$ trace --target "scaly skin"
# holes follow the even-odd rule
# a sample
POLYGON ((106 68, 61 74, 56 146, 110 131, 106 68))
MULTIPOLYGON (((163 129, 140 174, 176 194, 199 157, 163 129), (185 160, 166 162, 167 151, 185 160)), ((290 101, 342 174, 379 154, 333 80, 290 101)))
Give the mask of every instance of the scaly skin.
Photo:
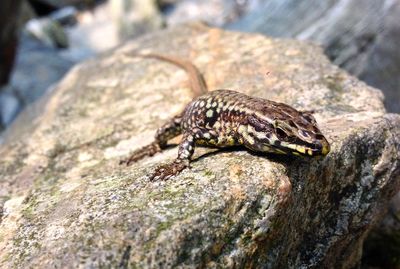
POLYGON ((183 133, 183 138, 179 145, 178 156, 174 162, 157 168, 155 172, 150 176, 150 180, 166 180, 176 175, 189 166, 196 144, 217 147, 227 147, 237 145, 242 145, 252 151, 314 157, 328 154, 330 150, 330 145, 319 129, 315 120, 310 112, 301 112, 285 104, 250 96, 231 90, 216 90, 208 93, 204 80, 196 67, 189 62, 173 57, 155 54, 137 55, 138 57, 157 58, 174 64, 189 72, 193 92, 199 96, 189 103, 181 114, 173 118, 157 131, 154 142, 134 152, 129 159, 120 162, 128 165, 147 156, 151 156, 163 150, 169 140, 183 133))

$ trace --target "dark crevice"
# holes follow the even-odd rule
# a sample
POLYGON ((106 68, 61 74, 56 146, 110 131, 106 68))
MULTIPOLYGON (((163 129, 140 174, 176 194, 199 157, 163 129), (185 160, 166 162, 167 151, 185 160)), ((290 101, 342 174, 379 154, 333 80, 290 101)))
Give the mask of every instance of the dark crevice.
POLYGON ((131 245, 128 245, 125 249, 120 262, 119 264, 119 268, 121 269, 125 269, 128 268, 129 261, 130 257, 131 249, 132 249, 131 245))

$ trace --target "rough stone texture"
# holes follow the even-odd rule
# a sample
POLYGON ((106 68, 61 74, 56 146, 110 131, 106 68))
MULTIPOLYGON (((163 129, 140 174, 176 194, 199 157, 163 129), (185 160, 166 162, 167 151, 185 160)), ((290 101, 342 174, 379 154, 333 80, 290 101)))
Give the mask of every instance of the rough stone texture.
POLYGON ((351 268, 359 262, 363 240, 372 227, 383 215, 389 200, 399 189, 400 116, 385 113, 380 92, 367 86, 330 63, 319 47, 298 41, 270 39, 259 35, 227 32, 198 25, 179 27, 143 37, 99 58, 74 67, 52 93, 21 116, 8 132, 9 140, 0 149, 0 268, 96 268, 100 267, 145 268, 244 268, 351 268), (146 159, 130 167, 119 167, 118 160, 130 151, 149 142, 155 131, 165 120, 180 111, 190 99, 186 73, 175 66, 155 60, 123 57, 124 52, 145 49, 192 59, 204 74, 210 88, 232 88, 248 94, 285 102, 299 109, 315 110, 317 120, 332 145, 332 152, 325 159, 303 159, 250 153, 244 150, 198 150, 191 168, 170 181, 150 183, 146 177, 160 163, 171 161, 176 155, 176 148, 146 159))

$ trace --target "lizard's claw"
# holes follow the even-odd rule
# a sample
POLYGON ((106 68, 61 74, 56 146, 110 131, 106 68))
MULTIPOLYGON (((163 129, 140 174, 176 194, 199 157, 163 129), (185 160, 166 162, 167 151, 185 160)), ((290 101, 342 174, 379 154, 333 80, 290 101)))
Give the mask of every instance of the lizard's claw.
POLYGON ((183 170, 189 166, 187 162, 181 161, 176 161, 172 163, 158 167, 154 173, 150 176, 150 181, 154 181, 161 180, 165 181, 178 174, 183 170))

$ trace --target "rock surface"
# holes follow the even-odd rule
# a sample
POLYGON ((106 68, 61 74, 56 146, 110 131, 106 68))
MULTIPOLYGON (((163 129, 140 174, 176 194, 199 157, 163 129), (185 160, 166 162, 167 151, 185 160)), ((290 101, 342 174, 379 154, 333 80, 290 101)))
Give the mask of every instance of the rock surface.
POLYGON ((9 141, 0 147, 0 268, 96 268, 100 267, 143 268, 221 268, 353 268, 360 260, 363 240, 373 225, 383 216, 389 200, 399 189, 400 116, 385 113, 380 92, 367 86, 330 63, 319 47, 298 41, 270 39, 259 35, 228 32, 197 25, 179 27, 145 36, 101 57, 76 66, 55 88, 53 93, 21 115, 8 132, 9 141), (252 95, 284 102, 302 110, 315 110, 317 121, 333 147, 331 152, 325 159, 302 159, 279 156, 254 155, 244 150, 217 151, 198 149, 192 167, 170 181, 150 183, 146 177, 158 164, 172 160, 176 154, 176 148, 146 159, 130 167, 119 167, 118 160, 132 150, 149 142, 155 131, 166 119, 179 112, 190 99, 187 76, 183 70, 157 60, 129 58, 123 54, 136 50, 150 50, 191 59, 204 74, 210 89, 231 88, 252 95))

